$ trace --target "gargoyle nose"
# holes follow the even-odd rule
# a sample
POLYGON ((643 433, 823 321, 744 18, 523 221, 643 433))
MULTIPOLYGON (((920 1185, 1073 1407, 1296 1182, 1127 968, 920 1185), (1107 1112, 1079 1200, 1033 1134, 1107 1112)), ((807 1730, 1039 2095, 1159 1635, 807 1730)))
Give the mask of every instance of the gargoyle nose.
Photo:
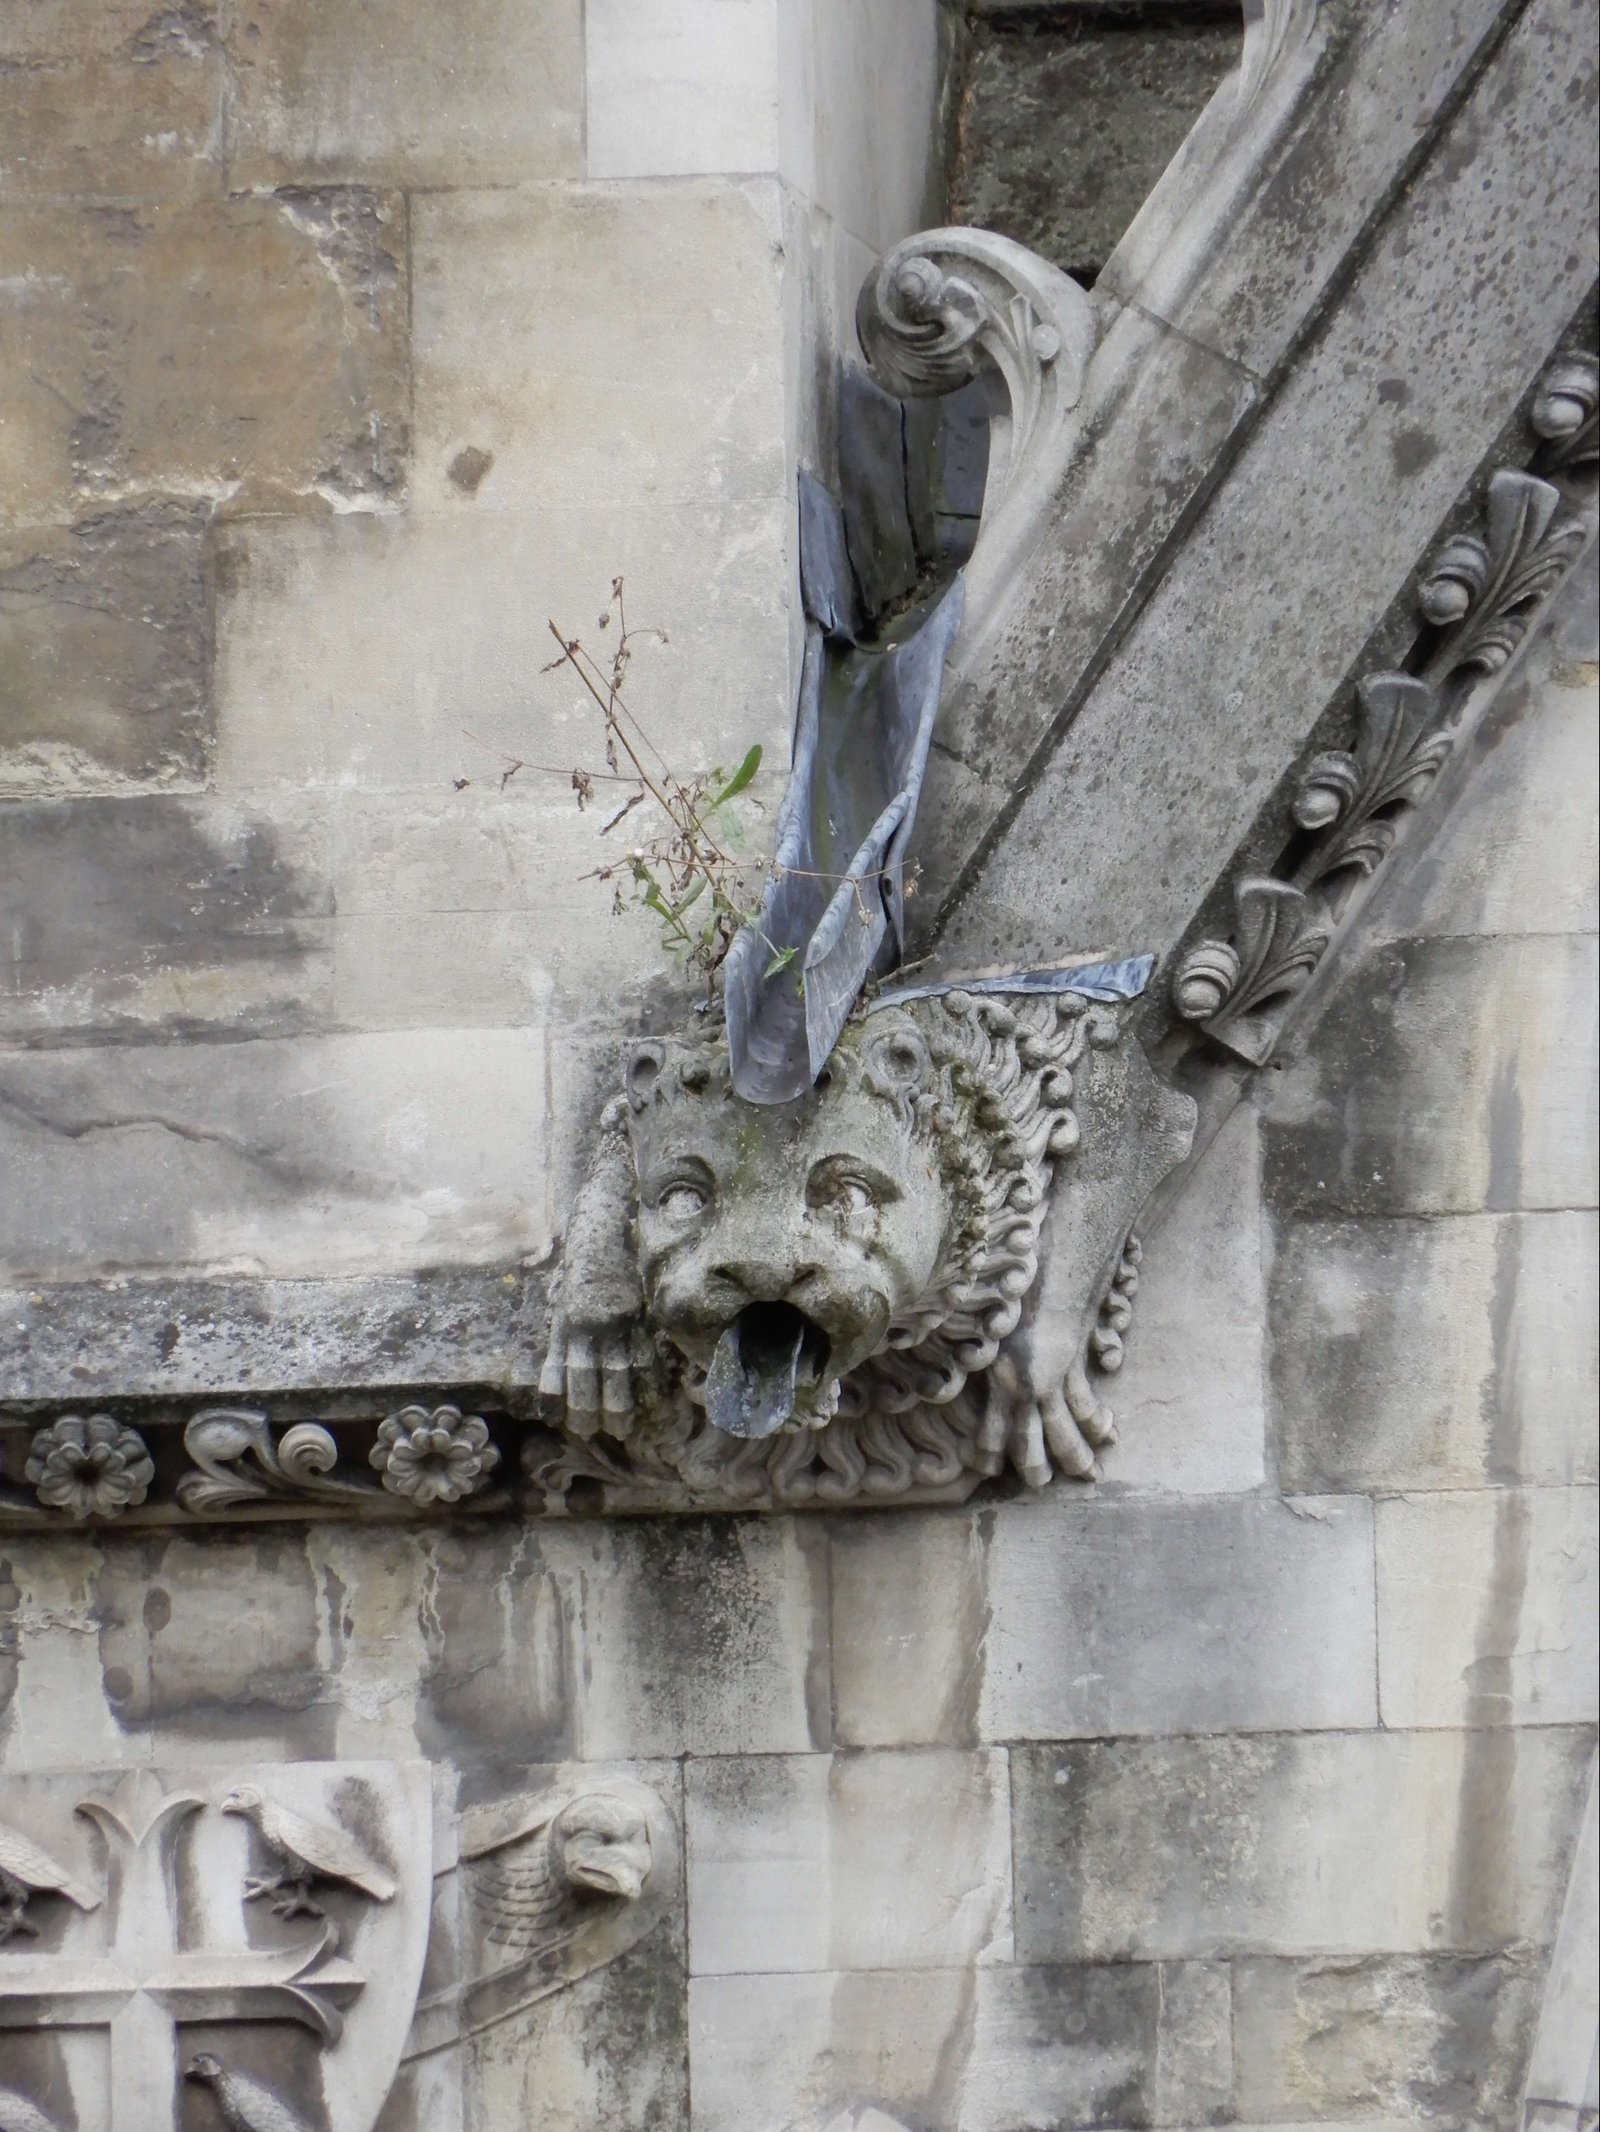
POLYGON ((796 1295, 815 1277, 818 1270, 814 1265, 798 1265, 790 1261, 752 1255, 730 1260, 713 1268, 715 1277, 737 1288, 752 1302, 774 1302, 787 1300, 796 1295))

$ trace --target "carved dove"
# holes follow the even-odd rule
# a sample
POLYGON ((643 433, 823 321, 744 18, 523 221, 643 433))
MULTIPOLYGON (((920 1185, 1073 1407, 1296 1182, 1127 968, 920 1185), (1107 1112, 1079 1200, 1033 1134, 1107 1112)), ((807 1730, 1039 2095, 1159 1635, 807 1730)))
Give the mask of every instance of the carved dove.
POLYGON ((472 1894, 490 1941, 525 1953, 568 1937, 585 1914, 587 1901, 596 1895, 629 1903, 641 1896, 653 1864, 648 1824, 641 1810, 630 1802, 602 1793, 574 1799, 540 1834, 491 1863, 479 1862, 472 1870, 472 1894))
POLYGON ((35 1935, 38 1929, 25 1914, 27 1902, 33 1893, 59 1893, 86 1912, 99 1906, 100 1895, 77 1879, 30 1838, 0 1822, 0 1945, 19 1931, 35 1935))
POLYGON ((269 1895, 279 1896, 272 1907, 282 1917, 323 1914, 308 1894, 314 1879, 335 1880, 355 1887, 377 1902, 389 1902, 398 1890, 395 1879, 368 1856, 353 1836, 340 1826, 317 1822, 265 1798, 255 1785, 237 1786, 222 1802, 222 1811, 250 1819, 282 1870, 247 1885, 246 1901, 269 1895))
POLYGON ((46 2117, 30 2100, 9 2089, 0 2089, 0 2132, 60 2132, 55 2121, 46 2117))
POLYGON ((210 2053, 201 2053, 188 2066, 185 2078, 210 2087, 217 2097, 228 2132, 312 2132, 305 2119, 272 2090, 247 2075, 226 2068, 210 2053))

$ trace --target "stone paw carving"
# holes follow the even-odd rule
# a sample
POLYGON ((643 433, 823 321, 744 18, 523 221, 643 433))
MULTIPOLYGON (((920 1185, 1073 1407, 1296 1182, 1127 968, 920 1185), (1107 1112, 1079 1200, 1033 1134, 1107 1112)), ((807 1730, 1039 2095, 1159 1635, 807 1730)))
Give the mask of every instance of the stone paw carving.
POLYGON ((339 1826, 316 1822, 266 1798, 256 1786, 237 1786, 222 1802, 222 1812, 246 1818, 253 1824, 273 1859, 276 1870, 246 1882, 245 1901, 269 1899, 274 1914, 286 1920, 299 1916, 321 1918, 326 1914, 312 1898, 311 1889, 317 1879, 347 1883, 377 1902, 391 1902, 398 1886, 392 1875, 369 1857, 353 1837, 339 1826))
POLYGON ((616 1241, 631 1219, 634 1167, 627 1127, 628 1103, 619 1096, 603 1110, 595 1147, 568 1224, 559 1302, 540 1378, 541 1395, 565 1411, 569 1430, 581 1439, 593 1436, 602 1428, 620 1440, 628 1435, 639 1394, 639 1381, 649 1369, 652 1351, 640 1327, 643 1298, 636 1264, 616 1241))

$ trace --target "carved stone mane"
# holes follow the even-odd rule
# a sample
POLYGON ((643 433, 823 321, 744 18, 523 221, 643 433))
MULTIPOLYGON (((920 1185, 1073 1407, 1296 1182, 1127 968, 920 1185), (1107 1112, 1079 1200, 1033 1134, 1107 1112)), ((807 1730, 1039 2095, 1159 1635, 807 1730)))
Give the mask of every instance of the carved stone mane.
POLYGON ((624 1095, 608 1106, 568 1238, 559 1316, 543 1381, 569 1439, 538 1470, 553 1496, 587 1478, 619 1509, 675 1497, 731 1505, 958 1499, 1009 1463, 1033 1486, 1060 1470, 1086 1475, 1112 1427, 1087 1372, 1115 1364, 1133 1282, 1124 1254, 1140 1203, 1188 1146, 1192 1106, 1156 1082, 1119 1013, 1071 993, 1013 998, 960 990, 874 1009, 850 1024, 817 1090, 780 1110, 745 1105, 733 1091, 719 1038, 638 1046, 627 1063, 624 1095), (1093 1341, 1103 1302, 1107 1337, 1093 1341))

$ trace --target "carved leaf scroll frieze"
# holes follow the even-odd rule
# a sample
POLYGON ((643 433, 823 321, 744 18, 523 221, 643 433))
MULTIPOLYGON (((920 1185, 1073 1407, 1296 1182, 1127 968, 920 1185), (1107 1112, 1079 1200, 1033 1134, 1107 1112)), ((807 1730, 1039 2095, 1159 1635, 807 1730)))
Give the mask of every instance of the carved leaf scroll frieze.
POLYGON ((1530 426, 1545 442, 1534 457, 1539 473, 1502 468, 1486 484, 1481 530, 1451 536, 1426 565, 1416 590, 1419 613, 1437 634, 1418 648, 1418 671, 1371 673, 1356 686, 1352 743, 1311 755, 1290 787, 1282 858, 1276 872, 1249 871, 1232 882, 1233 930, 1195 939, 1177 956, 1168 982, 1175 1013, 1256 1065, 1270 1056, 1294 999, 1304 990, 1351 912, 1354 889, 1387 861, 1407 816, 1423 802, 1455 748, 1469 701, 1481 683, 1502 671, 1583 550, 1592 532, 1592 516, 1559 484, 1592 469, 1599 384, 1593 356, 1565 355, 1550 367, 1532 404, 1530 426))
POLYGON ((1571 567, 1587 538, 1587 526, 1574 517, 1557 518, 1564 498, 1552 484, 1524 471, 1501 470, 1489 480, 1484 534, 1457 536, 1433 559, 1419 586, 1418 603, 1427 620, 1450 632, 1426 671, 1438 683, 1467 668, 1490 675, 1504 665, 1521 642, 1532 619, 1571 567))
POLYGON ((1561 356, 1545 375, 1531 411, 1531 426, 1545 443, 1535 462, 1536 471, 1553 476, 1592 480, 1600 450, 1600 359, 1587 351, 1573 351, 1561 356))
POLYGON ((186 1426, 184 1445, 196 1469, 179 1479, 175 1495, 181 1508, 201 1515, 276 1498, 295 1498, 356 1506, 378 1494, 375 1484, 337 1476, 338 1446, 331 1432, 319 1423, 298 1423, 275 1437, 266 1414, 250 1409, 214 1408, 198 1412, 186 1426))

